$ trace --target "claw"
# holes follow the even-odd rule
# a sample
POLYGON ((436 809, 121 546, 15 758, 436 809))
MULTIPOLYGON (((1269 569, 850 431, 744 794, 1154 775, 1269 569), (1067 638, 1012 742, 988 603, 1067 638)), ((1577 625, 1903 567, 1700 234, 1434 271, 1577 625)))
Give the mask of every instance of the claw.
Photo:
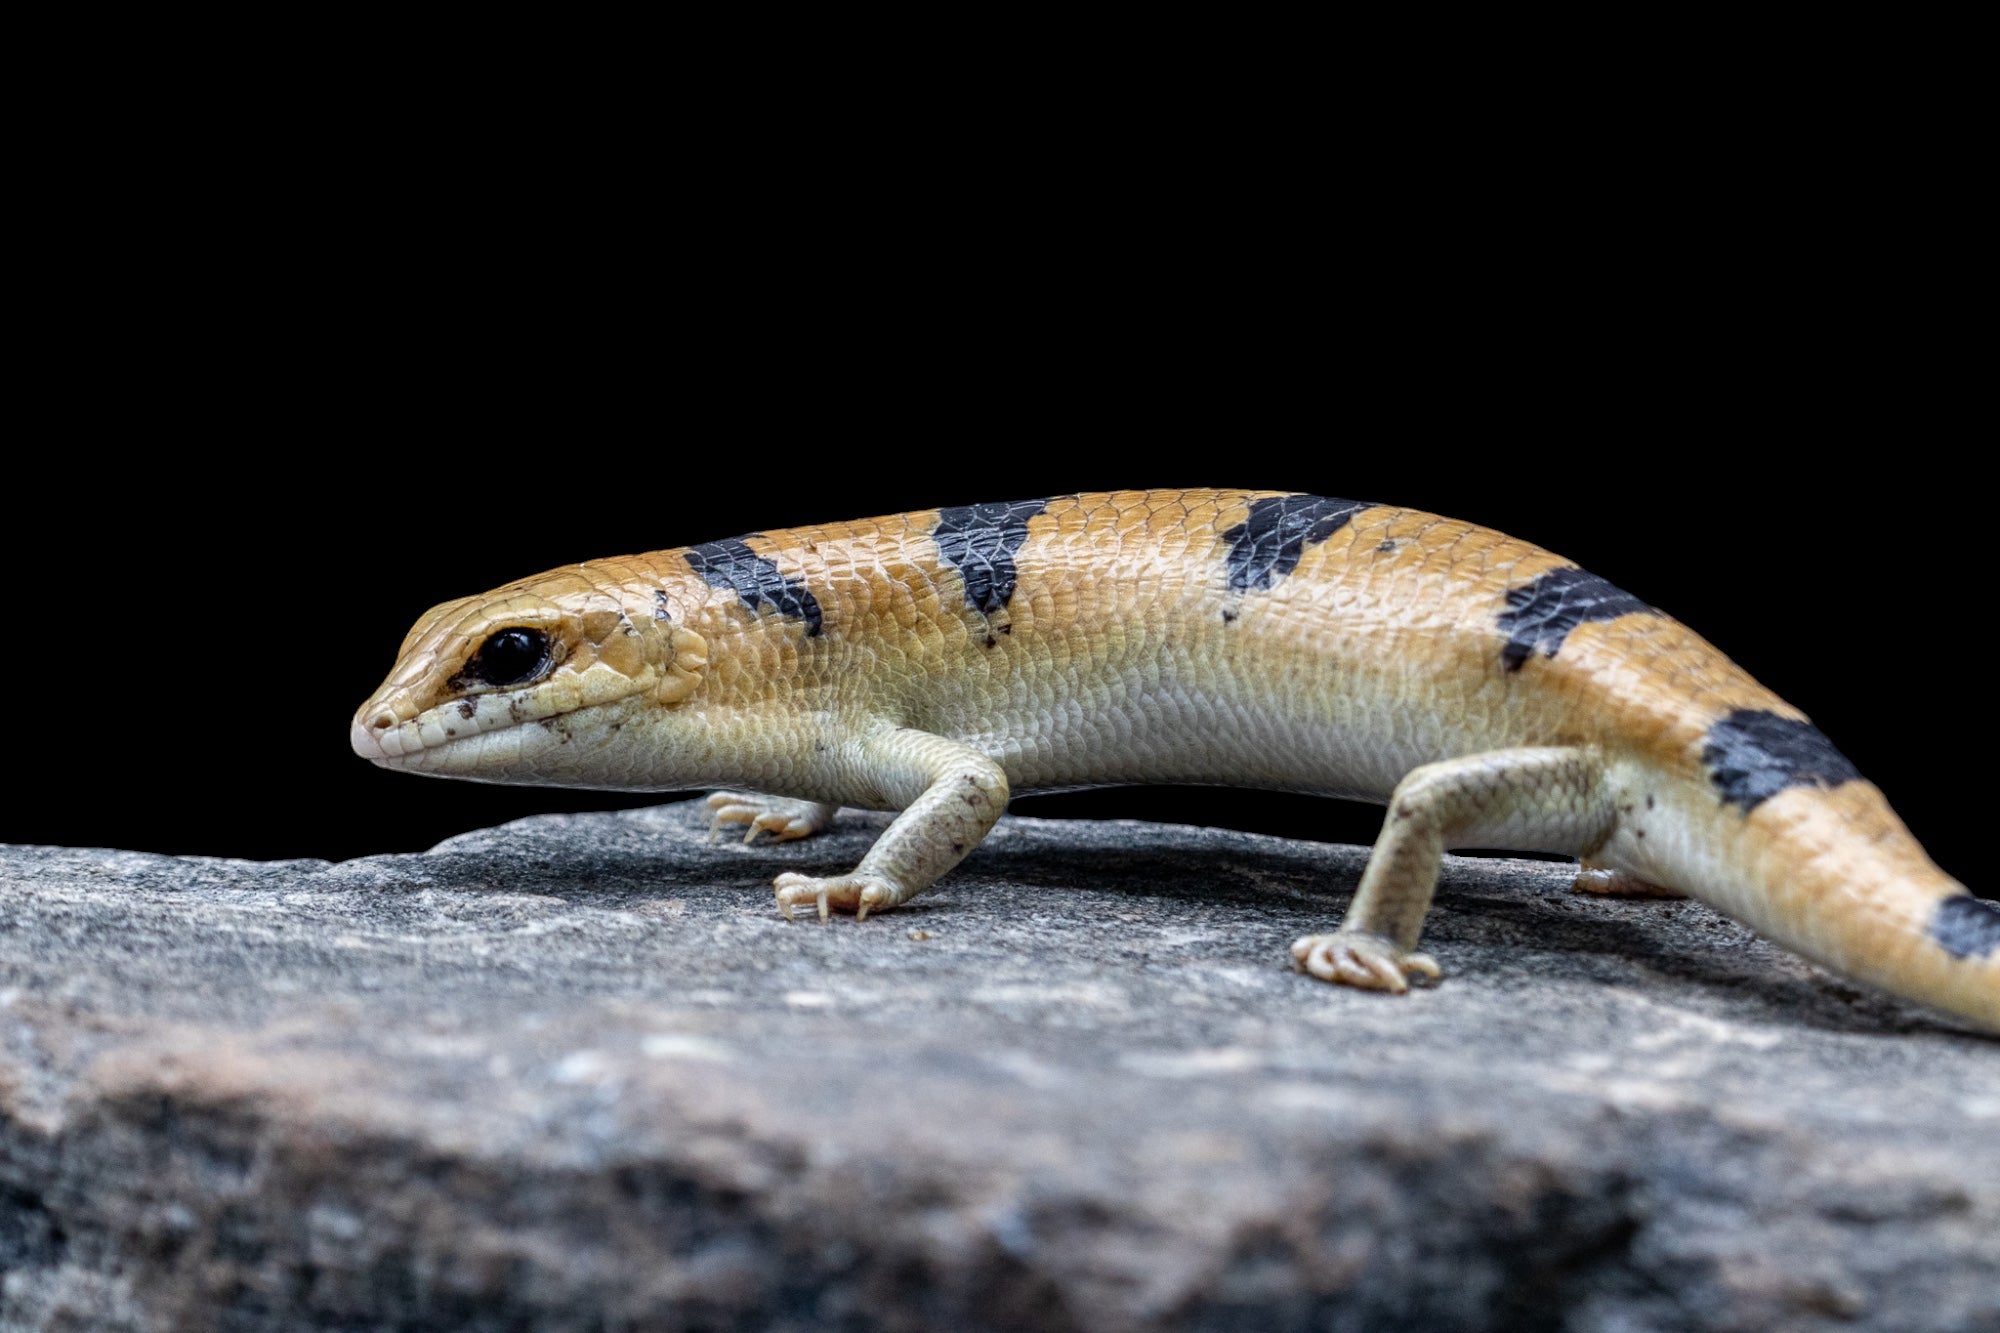
POLYGON ((791 827, 795 821, 791 815, 777 812, 766 811, 760 813, 754 821, 744 840, 746 844, 751 843, 759 832, 769 832, 774 842, 790 841, 791 827))
POLYGON ((1386 960, 1378 957, 1363 957, 1351 960, 1342 959, 1342 971, 1346 972, 1358 963, 1358 969, 1363 975, 1362 985, 1370 984, 1365 978, 1372 978, 1376 987, 1396 993, 1403 993, 1408 989, 1407 983, 1401 972, 1386 960))

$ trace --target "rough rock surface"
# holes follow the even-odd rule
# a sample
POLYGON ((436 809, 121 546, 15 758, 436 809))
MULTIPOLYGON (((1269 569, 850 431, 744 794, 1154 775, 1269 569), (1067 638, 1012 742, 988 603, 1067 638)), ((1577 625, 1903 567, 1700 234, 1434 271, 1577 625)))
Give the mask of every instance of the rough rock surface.
POLYGON ((1452 859, 1426 937, 1448 980, 1400 999, 1330 989, 1287 970, 1287 942, 1337 920, 1363 851, 1179 826, 1008 821, 944 884, 883 919, 784 923, 767 890, 778 869, 851 865, 882 819, 848 814, 827 838, 767 849, 707 842, 694 805, 610 815, 541 818, 452 840, 425 856, 257 864, 45 847, 0 850, 0 1326, 9 1329, 1241 1329, 2000 1329, 2000 1043, 1843 985, 1690 902, 1601 901, 1570 894, 1562 865, 1452 859))

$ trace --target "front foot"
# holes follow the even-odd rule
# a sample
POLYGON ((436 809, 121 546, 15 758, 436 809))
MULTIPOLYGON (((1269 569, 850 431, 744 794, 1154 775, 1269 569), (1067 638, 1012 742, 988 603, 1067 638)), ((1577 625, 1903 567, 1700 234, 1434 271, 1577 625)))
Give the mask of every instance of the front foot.
POLYGON ((775 879, 776 901, 786 920, 794 920, 794 907, 803 904, 815 904, 821 921, 827 920, 832 910, 853 912, 860 921, 872 911, 884 911, 897 905, 907 897, 892 882, 881 876, 859 874, 822 878, 787 872, 775 879))
POLYGON ((1358 931, 1341 930, 1331 933, 1301 937, 1290 948, 1296 968, 1330 983, 1402 994, 1413 984, 1426 985, 1435 983, 1442 975, 1437 963, 1426 954, 1402 949, 1386 938, 1358 931))
POLYGON ((745 824, 749 826, 743 841, 750 844, 760 832, 770 832, 773 841, 782 842, 811 836, 824 831, 831 823, 837 807, 809 801, 734 791, 717 791, 708 795, 706 803, 711 813, 710 842, 714 841, 725 825, 745 824))

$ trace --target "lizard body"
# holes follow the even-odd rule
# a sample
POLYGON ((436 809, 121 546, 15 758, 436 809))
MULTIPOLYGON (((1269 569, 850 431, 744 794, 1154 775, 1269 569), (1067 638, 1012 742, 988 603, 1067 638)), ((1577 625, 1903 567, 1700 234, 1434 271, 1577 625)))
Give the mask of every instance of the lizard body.
POLYGON ((738 787, 710 798, 716 819, 788 838, 818 832, 841 806, 902 811, 850 875, 778 877, 778 904, 869 913, 895 907, 956 865, 990 829, 1013 792, 1131 783, 1201 783, 1300 791, 1386 802, 1385 826, 1341 929, 1296 942, 1297 965, 1324 980, 1397 992, 1438 970, 1416 947, 1444 849, 1475 846, 1576 854, 1599 889, 1684 891, 1833 970, 2000 1032, 2000 906, 1974 897, 1934 865, 1873 786, 1801 715, 1685 626, 1546 550, 1482 527, 1398 507, 1266 491, 1189 490, 1110 493, 930 510, 573 565, 432 610, 406 638, 395 671, 354 717, 353 748, 385 767, 478 780, 636 790, 738 787))

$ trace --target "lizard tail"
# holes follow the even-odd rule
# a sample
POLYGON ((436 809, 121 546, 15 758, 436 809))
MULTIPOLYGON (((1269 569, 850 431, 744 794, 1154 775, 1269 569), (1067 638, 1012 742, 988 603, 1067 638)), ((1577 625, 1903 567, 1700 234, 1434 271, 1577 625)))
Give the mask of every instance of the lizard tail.
POLYGON ((1805 783, 1766 796, 1717 802, 1713 787, 1688 792, 1683 837, 1658 837, 1650 858, 1672 886, 1688 891, 1764 935, 1842 975, 1956 1016, 2000 1034, 2000 903, 1978 899, 1933 863, 1875 786, 1856 777, 1829 785, 1805 783))

